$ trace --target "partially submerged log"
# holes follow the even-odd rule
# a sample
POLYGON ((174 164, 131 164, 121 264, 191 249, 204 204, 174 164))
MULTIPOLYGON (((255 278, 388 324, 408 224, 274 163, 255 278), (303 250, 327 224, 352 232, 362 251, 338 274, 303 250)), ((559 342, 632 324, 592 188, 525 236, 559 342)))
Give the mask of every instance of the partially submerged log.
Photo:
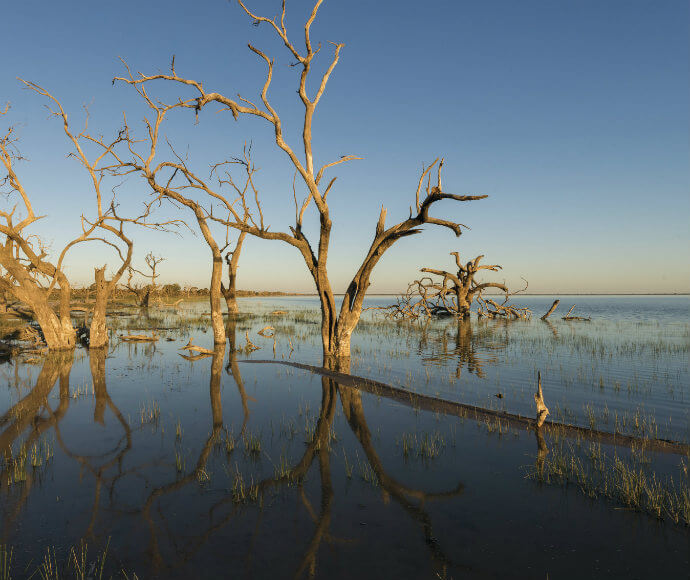
POLYGON ((120 340, 128 342, 154 342, 159 340, 159 336, 154 333, 151 335, 136 334, 126 335, 120 335, 120 340))
POLYGON ((498 304, 495 300, 478 296, 479 307, 477 313, 479 317, 495 318, 518 319, 526 320, 531 318, 531 311, 527 308, 521 308, 508 304, 508 295, 502 304, 498 304))
POLYGON ((591 317, 589 317, 571 316, 571 312, 574 310, 575 306, 574 304, 570 309, 566 315, 566 316, 562 317, 562 320, 571 321, 591 321, 591 317))
POLYGON ((437 397, 413 392, 377 381, 320 367, 282 360, 245 360, 237 362, 259 364, 278 364, 301 369, 334 379, 339 385, 356 388, 378 396, 387 398, 417 409, 461 417, 466 417, 481 421, 499 419, 516 428, 531 429, 544 433, 552 432, 562 436, 586 439, 605 444, 632 447, 643 445, 649 451, 685 455, 690 453, 690 444, 682 442, 657 438, 646 438, 603 431, 555 421, 546 421, 537 429, 537 419, 520 415, 447 400, 437 397))
POLYGON ((262 336, 262 337, 269 338, 273 338, 275 335, 275 328, 269 325, 263 328, 256 333, 262 336))
POLYGON ((213 352, 209 353, 203 353, 195 355, 187 355, 177 353, 181 356, 181 357, 188 361, 193 362, 207 358, 213 356, 213 352))
POLYGON ((561 300, 557 299, 553 302, 553 303, 549 309, 540 319, 546 321, 551 314, 555 311, 561 300))
POLYGON ((181 348, 181 350, 186 350, 190 352, 196 352, 200 354, 207 355, 213 355, 215 351, 199 346, 193 344, 193 339, 194 338, 190 337, 188 344, 181 348))

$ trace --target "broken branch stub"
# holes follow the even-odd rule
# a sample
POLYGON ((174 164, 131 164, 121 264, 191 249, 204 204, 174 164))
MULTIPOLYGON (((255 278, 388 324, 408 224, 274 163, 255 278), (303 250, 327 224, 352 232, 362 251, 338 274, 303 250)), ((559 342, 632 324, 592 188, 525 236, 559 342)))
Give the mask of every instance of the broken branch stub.
POLYGON ((541 427, 544 423, 548 414, 549 414, 549 410, 545 404, 543 394, 541 380, 541 374, 539 370, 538 375, 538 384, 537 391, 534 396, 534 398, 536 405, 536 415, 537 427, 541 427))

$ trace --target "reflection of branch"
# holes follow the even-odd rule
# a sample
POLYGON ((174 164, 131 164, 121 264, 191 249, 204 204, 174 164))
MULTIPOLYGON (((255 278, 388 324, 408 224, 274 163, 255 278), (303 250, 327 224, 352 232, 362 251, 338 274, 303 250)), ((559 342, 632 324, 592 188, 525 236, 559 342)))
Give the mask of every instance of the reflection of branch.
MULTIPOLYGON (((151 510, 158 499, 179 489, 197 480, 204 471, 212 449, 222 433, 223 420, 221 394, 221 373, 225 350, 225 345, 217 345, 211 366, 210 389, 210 402, 212 417, 212 430, 200 452, 194 469, 185 476, 169 484, 156 487, 148 496, 140 512, 148 524, 151 536, 150 545, 154 566, 158 571, 162 568, 173 567, 175 563, 165 565, 160 550, 157 532, 151 510)), ((162 512, 158 511, 163 519, 162 512)), ((183 560, 189 557, 184 555, 183 560)))
POLYGON ((353 388, 340 386, 339 391, 344 413, 353 432, 359 441, 366 455, 370 465, 374 471, 382 488, 388 493, 411 515, 413 519, 421 523, 426 543, 431 551, 432 558, 444 571, 450 562, 448 558, 444 553, 433 533, 431 519, 422 507, 425 501, 431 499, 453 497, 462 493, 465 487, 461 482, 456 489, 443 493, 434 494, 408 487, 400 483, 387 473, 373 445, 370 431, 367 425, 360 392, 353 388), (419 505, 412 502, 409 497, 419 500, 419 505))
MULTIPOLYGON (((23 440, 20 453, 26 454, 26 450, 32 447, 44 431, 58 424, 66 412, 69 405, 69 373, 73 360, 73 352, 56 355, 49 355, 46 359, 32 391, 3 415, 0 419, 0 424, 13 421, 0 435, 0 452, 4 452, 6 458, 5 465, 7 466, 12 455, 12 446, 27 428, 31 429, 27 437, 23 440), (60 394, 58 408, 53 412, 48 405, 48 397, 59 377, 60 383, 60 394), (40 414, 45 409, 50 415, 46 418, 40 414)), ((15 505, 3 523, 3 541, 12 528, 12 524, 18 516, 31 491, 34 474, 27 472, 27 477, 22 488, 22 492, 15 505)), ((9 475, 0 473, 0 488, 10 484, 9 475)))
POLYGON ((422 359, 425 363, 457 360, 456 377, 460 378, 462 369, 466 366, 470 373, 476 374, 480 378, 485 378, 484 368, 485 364, 496 364, 498 360, 496 354, 483 353, 479 356, 478 347, 484 347, 487 351, 505 348, 507 341, 499 339, 491 341, 496 338, 495 325, 480 325, 477 332, 473 332, 475 328, 473 321, 468 318, 455 319, 455 346, 450 345, 447 334, 445 330, 438 341, 432 341, 429 354, 424 353, 427 337, 425 332, 421 333, 419 351, 424 354, 422 359))
POLYGON ((95 398, 94 421, 104 425, 105 408, 109 408, 115 416, 123 429, 124 435, 118 442, 115 448, 93 456, 74 453, 68 448, 63 439, 58 424, 55 425, 56 440, 65 454, 78 462, 81 466, 91 472, 95 479, 95 492, 91 518, 84 536, 92 536, 99 507, 102 487, 109 484, 111 496, 115 484, 122 475, 122 460, 132 447, 132 432, 128 423, 107 392, 105 373, 105 362, 107 353, 105 349, 89 349, 89 360, 95 398), (112 458, 98 467, 92 465, 93 459, 103 459, 114 453, 112 458), (104 475, 110 467, 118 465, 118 473, 108 478, 104 475))

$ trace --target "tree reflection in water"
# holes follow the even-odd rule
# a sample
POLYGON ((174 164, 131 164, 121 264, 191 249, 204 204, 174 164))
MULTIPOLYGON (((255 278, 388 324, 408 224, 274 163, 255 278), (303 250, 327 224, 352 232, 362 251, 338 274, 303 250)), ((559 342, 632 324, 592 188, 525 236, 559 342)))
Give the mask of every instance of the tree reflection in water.
POLYGON ((73 361, 73 352, 61 352, 47 355, 33 389, 0 417, 0 452, 3 456, 2 469, 0 473, 0 492, 3 496, 3 531, 0 539, 3 543, 7 541, 9 533, 31 493, 35 476, 34 470, 26 468, 25 480, 18 493, 14 493, 17 487, 12 485, 13 476, 11 470, 18 457, 22 456, 26 458, 30 450, 49 429, 55 428, 67 411, 70 401, 69 376, 73 361), (48 397, 59 378, 59 399, 55 410, 50 407, 48 397))
MULTIPOLYGON (((136 457, 133 452, 138 440, 135 436, 144 426, 132 426, 108 393, 106 381, 107 349, 94 349, 89 352, 89 364, 93 386, 93 423, 107 429, 110 437, 119 430, 115 443, 105 450, 90 454, 78 450, 87 440, 70 441, 63 435, 60 424, 70 405, 69 378, 73 355, 50 355, 45 361, 33 389, 0 417, 0 447, 5 457, 1 481, 5 498, 2 542, 12 541, 10 535, 32 491, 33 477, 31 470, 22 486, 11 486, 8 471, 17 444, 26 451, 48 430, 52 430, 63 460, 67 457, 77 465, 81 477, 90 476, 92 482, 89 515, 79 536, 68 539, 73 545, 81 540, 104 543, 122 524, 136 535, 147 529, 147 554, 155 574, 165 576, 180 572, 211 538, 239 516, 243 506, 255 506, 258 518, 250 548, 244 555, 247 573, 251 574, 263 513, 270 508, 270 496, 282 489, 294 494, 306 511, 313 526, 293 571, 294 577, 312 577, 316 574, 320 549, 323 544, 353 543, 356 539, 338 538, 331 533, 333 510, 337 497, 332 476, 331 460, 334 455, 334 421, 339 398, 348 425, 361 447, 386 498, 393 498, 420 528, 434 568, 442 576, 450 561, 433 532, 431 518, 425 510, 425 502, 451 497, 462 492, 462 484, 445 493, 433 493, 407 486, 390 475, 376 449, 367 422, 361 393, 351 385, 340 385, 335 377, 321 376, 321 400, 314 429, 299 457, 273 475, 250 485, 252 489, 245 500, 239 502, 228 489, 210 505, 197 495, 187 508, 206 510, 207 516, 189 521, 203 528, 190 533, 189 526, 179 526, 171 498, 190 498, 185 488, 196 494, 195 486, 204 479, 213 449, 219 447, 223 436, 230 436, 224 424, 221 390, 223 375, 231 376, 238 391, 242 410, 242 427, 234 442, 239 445, 249 423, 251 398, 246 392, 236 352, 233 346, 235 325, 230 322, 230 348, 220 344, 211 355, 186 357, 190 364, 197 365, 210 358, 209 399, 209 433, 202 443, 192 468, 181 474, 177 472, 168 483, 159 483, 170 463, 150 457, 136 457), (318 505, 313 505, 305 484, 309 473, 316 466, 320 495, 318 505), (140 499, 129 491, 132 481, 144 483, 145 492, 140 499), (49 396, 59 378, 58 406, 50 408, 49 396), (109 412, 115 418, 115 424, 108 422, 109 412)), ((127 544, 127 538, 116 538, 114 544, 127 544)), ((155 349, 145 350, 151 356, 155 349)))
POLYGON ((428 322, 420 327, 418 350, 426 364, 443 364, 449 361, 456 361, 455 377, 460 378, 463 367, 480 378, 485 378, 485 366, 495 364, 499 361, 495 352, 506 348, 508 343, 507 326, 512 321, 476 321, 469 319, 451 319, 438 336, 434 335, 428 322))

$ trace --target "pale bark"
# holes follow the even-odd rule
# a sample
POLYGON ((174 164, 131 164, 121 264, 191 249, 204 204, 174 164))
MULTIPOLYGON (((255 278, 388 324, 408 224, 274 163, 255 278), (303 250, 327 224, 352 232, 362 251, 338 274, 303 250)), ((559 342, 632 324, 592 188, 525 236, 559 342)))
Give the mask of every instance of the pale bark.
POLYGON ((81 214, 82 233, 63 248, 54 264, 47 261, 47 253, 37 235, 26 234, 25 229, 41 218, 35 215, 29 198, 13 168, 13 161, 22 158, 16 153, 12 127, 0 141, 0 158, 6 170, 6 176, 0 183, 9 189, 6 193, 19 195, 27 216, 17 224, 13 223, 14 208, 10 212, 0 211, 0 215, 6 222, 0 226, 0 233, 6 236, 0 256, 0 265, 4 270, 0 284, 31 307, 43 332, 46 343, 51 350, 74 348, 76 338, 70 315, 70 285, 62 270, 63 261, 68 251, 75 245, 89 241, 98 241, 114 248, 123 263, 111 281, 105 281, 103 269, 96 273, 97 295, 89 341, 98 347, 106 344, 105 313, 108 297, 131 261, 132 243, 124 234, 124 223, 133 223, 164 230, 161 224, 146 224, 149 208, 137 218, 122 218, 117 215, 115 200, 104 206, 101 190, 102 181, 109 168, 102 165, 104 161, 111 158, 116 147, 126 140, 121 132, 111 143, 88 134, 88 110, 84 129, 77 134, 72 131, 63 107, 55 97, 37 84, 21 80, 27 88, 47 99, 50 113, 61 121, 63 130, 73 149, 69 156, 75 158, 89 175, 96 203, 96 216, 92 220, 81 214), (103 237, 97 237, 98 233, 111 236, 128 245, 125 258, 117 244, 103 237), (59 287, 59 301, 57 309, 53 311, 48 302, 55 286, 59 287), (84 146, 94 146, 100 151, 89 159, 84 146))
POLYGON ((536 425, 538 428, 542 426, 546 420, 547 415, 549 415, 549 410, 545 404, 543 394, 541 380, 541 375, 539 371, 538 376, 538 384, 537 391, 534 396, 536 407, 536 425))
POLYGON ((6 275, 0 280, 0 284, 19 301, 25 303, 30 307, 43 335, 44 341, 50 350, 64 350, 74 348, 76 341, 76 332, 71 322, 70 309, 70 302, 71 288, 65 276, 49 263, 32 253, 35 260, 44 270, 50 271, 59 282, 59 301, 57 311, 49 302, 50 292, 40 285, 39 281, 32 275, 31 271, 16 259, 12 254, 16 247, 8 236, 6 244, 0 247, 0 265, 6 270, 6 275))
POLYGON ((207 211, 207 217, 234 229, 268 240, 279 240, 291 245, 300 252, 313 279, 320 302, 322 318, 321 331, 324 355, 328 357, 349 358, 351 336, 359 320, 373 269, 386 251, 401 238, 422 232, 419 226, 431 224, 447 228, 459 237, 464 226, 457 222, 430 216, 429 211, 433 204, 445 200, 464 202, 484 199, 487 195, 457 195, 444 192, 441 181, 442 160, 437 159, 423 169, 416 188, 415 201, 408 218, 390 227, 385 226, 386 210, 382 207, 370 248, 348 286, 339 311, 336 312, 335 299, 327 268, 332 223, 327 198, 335 182, 333 177, 325 186, 321 183, 325 170, 360 157, 345 155, 335 161, 327 162, 317 169, 312 144, 312 124, 315 111, 345 44, 334 43, 334 52, 330 63, 316 80, 313 96, 306 84, 319 49, 311 43, 311 27, 323 0, 317 0, 304 27, 304 50, 298 50, 289 38, 284 24, 284 6, 280 22, 254 14, 240 2, 243 9, 253 21, 269 25, 301 67, 297 91, 304 110, 301 143, 293 146, 286 141, 281 118, 269 100, 268 91, 272 83, 274 61, 252 44, 249 49, 266 65, 266 79, 260 91, 260 106, 239 95, 236 100, 217 92, 207 92, 202 82, 177 75, 174 59, 169 74, 134 75, 125 63, 127 76, 114 79, 133 86, 153 114, 145 120, 145 151, 139 151, 139 141, 126 132, 131 158, 118 158, 122 174, 141 172, 156 195, 155 202, 165 197, 195 210, 200 209, 200 203, 190 200, 184 192, 195 191, 227 212, 227 219, 207 211), (218 188, 187 167, 185 159, 173 152, 174 160, 156 161, 160 126, 169 111, 180 108, 193 109, 196 115, 208 105, 217 104, 237 118, 244 115, 261 119, 271 126, 276 146, 285 153, 295 170, 295 177, 307 193, 300 203, 294 183, 295 223, 285 232, 273 231, 264 223, 263 214, 253 176, 256 169, 251 163, 247 149, 243 158, 215 164, 211 173, 218 178, 218 188), (178 99, 170 106, 148 95, 149 82, 164 80, 194 91, 195 97, 178 99), (318 242, 311 244, 303 230, 303 220, 308 207, 315 208, 319 224, 318 242), (240 164, 246 169, 247 179, 243 188, 237 185, 227 171, 221 176, 220 171, 230 164, 240 164), (220 191, 225 185, 233 188, 238 197, 231 201, 220 191), (431 183, 431 172, 435 167, 437 175, 435 187, 431 183))
POLYGON ((239 308, 237 303, 236 288, 237 274, 239 259, 244 241, 247 233, 242 231, 239 235, 234 251, 226 253, 225 260, 228 266, 228 286, 226 287, 221 283, 221 290, 226 302, 227 310, 228 314, 235 314, 239 312, 239 308))
POLYGON ((89 344, 90 348, 98 348, 107 346, 108 340, 106 321, 106 312, 108 297, 108 291, 107 284, 105 280, 105 267, 95 269, 95 299, 91 323, 89 331, 89 344))

